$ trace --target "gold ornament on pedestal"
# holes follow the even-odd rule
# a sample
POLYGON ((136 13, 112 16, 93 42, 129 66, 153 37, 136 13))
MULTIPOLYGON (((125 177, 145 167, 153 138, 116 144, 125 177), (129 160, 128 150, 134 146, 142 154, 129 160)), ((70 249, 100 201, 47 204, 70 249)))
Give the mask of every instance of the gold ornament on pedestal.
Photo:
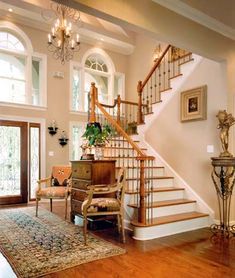
POLYGON ((216 190, 218 202, 219 210, 220 224, 212 224, 211 229, 215 236, 222 236, 222 239, 227 238, 229 239, 231 235, 235 236, 235 225, 231 225, 230 219, 231 199, 232 194, 235 183, 235 159, 232 154, 228 151, 229 139, 229 128, 235 123, 235 119, 231 113, 227 113, 226 110, 220 110, 216 116, 219 120, 219 124, 217 127, 220 131, 220 138, 222 145, 222 151, 218 157, 211 157, 213 169, 211 176, 216 190))
POLYGON ((235 123, 235 119, 230 112, 229 114, 225 111, 227 110, 220 110, 216 116, 217 117, 219 121, 219 126, 218 124, 217 128, 220 129, 220 138, 222 145, 223 152, 220 153, 220 157, 233 157, 233 155, 228 151, 229 139, 229 128, 235 123))

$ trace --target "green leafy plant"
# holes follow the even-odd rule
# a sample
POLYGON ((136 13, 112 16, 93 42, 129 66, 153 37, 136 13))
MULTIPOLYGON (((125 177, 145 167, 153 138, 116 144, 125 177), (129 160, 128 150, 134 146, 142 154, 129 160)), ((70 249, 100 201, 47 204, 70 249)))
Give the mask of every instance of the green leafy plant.
POLYGON ((100 147, 105 146, 105 144, 109 142, 109 140, 112 136, 114 133, 114 131, 111 126, 107 124, 105 125, 101 128, 100 124, 96 122, 95 123, 91 123, 87 124, 85 132, 85 133, 81 136, 87 140, 87 143, 88 147, 93 147, 91 146, 100 147))

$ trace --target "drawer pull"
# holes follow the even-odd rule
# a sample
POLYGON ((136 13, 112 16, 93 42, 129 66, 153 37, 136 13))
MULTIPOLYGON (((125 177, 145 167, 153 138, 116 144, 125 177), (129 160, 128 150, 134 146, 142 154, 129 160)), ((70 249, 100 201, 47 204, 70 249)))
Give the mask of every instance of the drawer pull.
POLYGON ((89 173, 91 171, 87 170, 86 173, 89 173))
POLYGON ((76 173, 77 171, 75 168, 74 172, 76 173))

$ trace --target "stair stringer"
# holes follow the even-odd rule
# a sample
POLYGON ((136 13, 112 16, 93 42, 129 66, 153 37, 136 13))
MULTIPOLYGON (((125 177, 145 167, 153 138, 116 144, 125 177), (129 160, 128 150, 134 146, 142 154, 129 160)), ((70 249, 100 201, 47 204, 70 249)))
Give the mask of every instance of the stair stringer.
POLYGON ((197 211, 209 214, 209 220, 210 224, 214 223, 215 215, 215 213, 213 209, 197 194, 185 180, 175 171, 153 147, 146 141, 143 133, 139 132, 139 134, 138 135, 134 135, 134 138, 140 140, 141 144, 141 146, 148 148, 148 151, 149 155, 154 156, 156 159, 158 165, 164 166, 166 175, 175 177, 174 178, 174 186, 177 187, 183 187, 185 190, 185 194, 186 198, 194 200, 198 201, 197 202, 197 211))
POLYGON ((200 56, 195 54, 192 54, 193 61, 189 62, 186 63, 180 66, 180 70, 182 74, 181 76, 176 77, 170 81, 171 87, 172 88, 167 91, 165 91, 161 93, 161 102, 154 104, 152 110, 153 114, 145 115, 145 124, 141 125, 138 126, 138 132, 145 133, 151 125, 156 119, 165 107, 175 94, 177 94, 180 90, 182 86, 186 81, 188 78, 202 61, 204 59, 200 56))

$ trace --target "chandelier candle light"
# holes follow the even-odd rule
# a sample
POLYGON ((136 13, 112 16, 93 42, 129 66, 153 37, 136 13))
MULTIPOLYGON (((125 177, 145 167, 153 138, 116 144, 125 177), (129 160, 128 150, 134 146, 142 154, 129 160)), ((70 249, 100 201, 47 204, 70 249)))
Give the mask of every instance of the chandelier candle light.
POLYGON ((76 22, 80 19, 80 15, 78 11, 61 4, 57 4, 53 3, 51 7, 52 7, 58 18, 56 20, 54 25, 51 29, 51 31, 48 35, 48 50, 52 52, 55 59, 60 59, 63 65, 66 61, 72 60, 74 53, 80 50, 80 41, 79 34, 73 31, 72 21, 76 22))

